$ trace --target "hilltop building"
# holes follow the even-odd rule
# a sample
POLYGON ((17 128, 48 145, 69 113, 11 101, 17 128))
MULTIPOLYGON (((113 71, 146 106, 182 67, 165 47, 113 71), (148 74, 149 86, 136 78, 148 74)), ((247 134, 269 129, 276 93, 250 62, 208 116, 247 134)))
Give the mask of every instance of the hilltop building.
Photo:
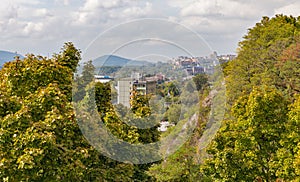
POLYGON ((226 55, 221 55, 217 57, 219 60, 220 61, 226 61, 224 62, 230 61, 236 58, 236 55, 228 54, 226 55))
POLYGON ((171 60, 171 64, 173 64, 173 68, 176 69, 181 69, 185 70, 188 76, 195 75, 200 73, 213 74, 214 72, 214 68, 221 63, 230 61, 236 58, 236 56, 231 54, 225 55, 218 55, 217 52, 213 52, 211 55, 204 57, 194 57, 180 56, 171 60))

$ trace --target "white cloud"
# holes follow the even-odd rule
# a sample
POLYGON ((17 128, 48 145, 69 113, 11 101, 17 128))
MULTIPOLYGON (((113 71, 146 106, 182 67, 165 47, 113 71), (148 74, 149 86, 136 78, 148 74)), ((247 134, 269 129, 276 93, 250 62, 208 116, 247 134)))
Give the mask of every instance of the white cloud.
POLYGON ((12 4, 27 5, 37 5, 41 4, 41 1, 37 0, 11 0, 8 2, 12 4))
POLYGON ((168 0, 168 4, 170 7, 174 7, 179 8, 185 7, 193 3, 194 2, 196 1, 194 0, 168 0))
POLYGON ((0 7, 0 20, 4 21, 12 18, 16 18, 18 15, 17 16, 18 9, 17 7, 6 3, 3 3, 0 7))
POLYGON ((40 8, 42 9, 38 9, 34 11, 34 15, 39 17, 48 15, 48 12, 46 8, 40 8))
POLYGON ((182 16, 198 16, 211 17, 215 17, 222 16, 226 18, 233 18, 237 19, 242 18, 246 18, 247 19, 255 17, 259 14, 263 13, 264 12, 261 8, 250 3, 242 3, 242 1, 226 0, 218 1, 214 1, 198 0, 191 4, 182 8, 180 12, 182 16))
POLYGON ((109 14, 116 13, 114 14, 119 14, 119 8, 123 7, 127 2, 126 0, 113 0, 109 1, 95 0, 86 0, 82 7, 79 8, 78 12, 75 13, 73 17, 74 17, 74 24, 77 25, 89 25, 92 23, 97 23, 106 21, 107 18, 109 18, 109 14), (118 8, 118 11, 113 10, 118 8))
POLYGON ((152 10, 152 4, 148 2, 147 1, 144 7, 142 7, 136 6, 127 8, 122 11, 122 13, 121 17, 131 18, 134 17, 142 17, 150 14, 152 10))
POLYGON ((224 39, 224 37, 231 37, 242 38, 242 36, 246 34, 248 28, 254 26, 257 21, 248 21, 236 19, 234 20, 215 19, 213 21, 208 18, 190 17, 187 18, 181 21, 182 24, 186 25, 195 31, 204 36, 215 37, 214 41, 217 41, 217 39, 224 39))
POLYGON ((277 14, 281 14, 281 13, 283 14, 297 16, 295 17, 300 16, 300 2, 296 2, 291 4, 290 4, 280 8, 276 9, 275 8, 275 13, 277 14))
POLYGON ((70 4, 69 0, 63 0, 64 5, 66 6, 70 4))
POLYGON ((219 13, 219 11, 215 3, 213 2, 215 1, 209 1, 201 0, 188 5, 181 9, 181 15, 184 16, 201 15, 199 16, 214 15, 219 13))
POLYGON ((151 15, 152 11, 152 4, 149 2, 143 2, 128 0, 114 0, 110 1, 90 0, 86 0, 84 4, 74 15, 74 24, 82 26, 86 25, 89 26, 92 24, 105 24, 109 20, 112 24, 116 21, 123 22, 121 21, 126 21, 129 19, 133 19, 151 15))
MULTIPOLYGON (((291 14, 295 16, 300 15, 300 6, 298 2, 293 3, 282 0, 266 0, 262 1, 254 0, 245 1, 239 0, 215 0, 211 1, 201 0, 197 0, 192 2, 186 3, 187 1, 181 3, 175 0, 175 6, 179 11, 179 15, 169 17, 170 19, 183 24, 199 33, 205 37, 206 37, 207 41, 218 46, 218 41, 220 47, 221 47, 227 44, 221 41, 235 42, 237 46, 237 40, 241 40, 242 36, 246 34, 248 28, 255 26, 255 23, 260 21, 263 16, 273 16, 278 13, 291 14)), ((229 48, 223 47, 224 50, 229 48)), ((169 1, 170 5, 173 1, 169 1)))
POLYGON ((112 0, 108 1, 98 0, 86 0, 86 1, 82 9, 84 11, 93 11, 99 8, 109 9, 116 8, 117 8, 124 5, 127 2, 123 0, 112 0))
POLYGON ((48 21, 51 16, 48 9, 41 7, 36 7, 36 5, 41 5, 39 1, 12 0, 8 2, 2 3, 0 10, 0 33, 7 39, 11 38, 20 37, 26 37, 30 38, 32 37, 41 36, 43 31, 44 26, 48 21))
POLYGON ((43 25, 44 27, 43 23, 40 23, 28 22, 24 28, 23 32, 24 32, 25 35, 28 35, 34 32, 39 32, 43 30, 43 25))
POLYGON ((70 5, 70 0, 54 0, 55 4, 64 4, 62 5, 66 6, 70 5))
POLYGON ((28 7, 19 7, 18 12, 18 19, 25 19, 33 21, 31 20, 34 19, 41 19, 45 20, 47 17, 52 16, 50 12, 45 8, 33 8, 35 9, 28 7))

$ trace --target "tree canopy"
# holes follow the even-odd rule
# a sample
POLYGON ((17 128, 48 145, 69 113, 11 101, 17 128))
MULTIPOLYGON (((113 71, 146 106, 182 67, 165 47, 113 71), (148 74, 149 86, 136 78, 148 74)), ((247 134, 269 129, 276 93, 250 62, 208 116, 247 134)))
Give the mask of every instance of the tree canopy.
POLYGON ((22 60, 17 59, 11 62, 6 63, 0 73, 0 164, 1 168, 0 173, 0 179, 4 181, 72 181, 77 180, 81 181, 122 180, 128 181, 134 174, 134 165, 121 163, 112 160, 102 155, 89 144, 81 133, 76 121, 71 101, 72 99, 72 85, 73 73, 76 68, 80 58, 80 51, 71 43, 66 43, 60 53, 53 56, 53 58, 47 58, 30 54, 22 60))
POLYGON ((201 168, 202 173, 213 180, 230 181, 274 181, 278 180, 291 181, 295 181, 299 180, 299 165, 298 161, 299 155, 299 125, 298 121, 299 117, 298 107, 299 101, 297 94, 299 94, 299 68, 300 64, 299 59, 299 48, 300 18, 282 15, 277 15, 273 18, 265 17, 253 27, 239 44, 238 55, 236 59, 226 64, 224 69, 227 93, 228 105, 228 112, 227 112, 221 128, 208 148, 207 151, 210 156, 206 161, 201 168))

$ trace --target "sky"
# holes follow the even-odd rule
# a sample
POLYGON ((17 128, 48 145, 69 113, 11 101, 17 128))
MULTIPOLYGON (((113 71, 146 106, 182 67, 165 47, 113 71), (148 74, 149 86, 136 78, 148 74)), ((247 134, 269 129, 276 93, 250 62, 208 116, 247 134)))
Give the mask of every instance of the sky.
POLYGON ((84 59, 92 59, 105 54, 114 54, 129 58, 147 59, 149 57, 171 58, 181 55, 204 56, 215 50, 219 54, 235 54, 238 47, 238 42, 242 40, 248 29, 254 26, 264 16, 272 17, 276 14, 284 14, 296 16, 300 16, 300 1, 292 0, 200 0, 154 0, 150 1, 138 0, 24 0, 14 0, 6 1, 2 0, 0 8, 0 50, 17 52, 23 55, 30 53, 46 56, 59 52, 64 43, 71 41, 81 50, 84 59))

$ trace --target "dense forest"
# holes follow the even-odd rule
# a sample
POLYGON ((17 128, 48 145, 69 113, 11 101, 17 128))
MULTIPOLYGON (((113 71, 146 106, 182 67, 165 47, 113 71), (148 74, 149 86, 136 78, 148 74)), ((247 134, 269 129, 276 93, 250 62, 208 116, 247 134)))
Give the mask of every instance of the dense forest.
MULTIPOLYGON (((238 46, 238 55, 236 59, 221 64, 224 76, 226 88, 226 112, 219 131, 207 147, 199 150, 200 139, 206 129, 210 112, 210 106, 207 101, 211 95, 211 88, 205 75, 199 75, 193 78, 199 95, 198 121, 197 126, 192 135, 184 145, 167 158, 156 162, 145 164, 138 164, 118 162, 96 150, 83 135, 78 125, 79 121, 74 112, 74 101, 78 102, 84 106, 89 106, 87 99, 89 93, 94 92, 97 112, 109 130, 120 139, 130 143, 141 144, 155 142, 165 135, 169 134, 172 130, 163 133, 159 133, 156 126, 146 131, 126 124, 117 117, 123 108, 114 110, 111 101, 111 90, 108 84, 96 83, 94 89, 90 89, 90 82, 93 77, 94 66, 89 62, 85 63, 82 75, 86 77, 79 77, 74 74, 81 58, 81 52, 70 42, 65 44, 59 53, 54 54, 51 58, 29 54, 23 59, 16 57, 14 61, 7 62, 0 71, 0 181, 162 181, 300 181, 300 36, 300 17, 296 18, 291 16, 277 15, 271 18, 265 17, 252 28, 248 32, 238 46)), ((132 100, 134 114, 140 117, 147 116, 151 114, 147 104, 147 97, 141 98, 137 97, 132 100)), ((178 112, 177 104, 167 112, 166 117, 170 120, 178 120, 174 117, 178 112)), ((178 91, 174 90, 171 100, 177 100, 178 91)), ((165 88, 174 88, 170 83, 161 90, 162 95, 165 88)))

